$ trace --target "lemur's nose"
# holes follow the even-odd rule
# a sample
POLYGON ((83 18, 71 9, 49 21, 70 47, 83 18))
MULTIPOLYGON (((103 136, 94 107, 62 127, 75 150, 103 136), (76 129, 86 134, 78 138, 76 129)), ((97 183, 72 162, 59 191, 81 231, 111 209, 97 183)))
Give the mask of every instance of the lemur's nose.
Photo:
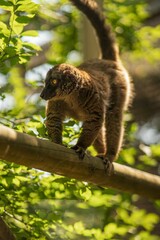
POLYGON ((40 95, 40 96, 43 100, 45 96, 44 92, 44 89, 43 89, 40 95))

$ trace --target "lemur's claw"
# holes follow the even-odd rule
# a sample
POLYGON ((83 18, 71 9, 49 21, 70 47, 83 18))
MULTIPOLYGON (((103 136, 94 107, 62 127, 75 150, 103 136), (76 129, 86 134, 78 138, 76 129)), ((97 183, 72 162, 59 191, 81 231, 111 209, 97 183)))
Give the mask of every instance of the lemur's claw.
POLYGON ((78 155, 80 159, 83 159, 85 155, 85 149, 81 147, 80 147, 77 145, 74 146, 70 148, 74 150, 75 150, 75 151, 78 155))
POLYGON ((104 165, 104 169, 108 176, 109 175, 110 176, 113 171, 113 166, 112 162, 107 156, 97 155, 98 158, 99 156, 100 160, 101 158, 104 165))

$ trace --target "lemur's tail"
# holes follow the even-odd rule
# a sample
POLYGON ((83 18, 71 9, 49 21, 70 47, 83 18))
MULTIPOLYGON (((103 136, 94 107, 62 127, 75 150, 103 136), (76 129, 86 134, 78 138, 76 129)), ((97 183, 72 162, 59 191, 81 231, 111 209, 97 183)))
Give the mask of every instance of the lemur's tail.
POLYGON ((101 11, 96 1, 92 0, 70 0, 78 9, 86 15, 95 29, 98 36, 100 46, 102 54, 102 58, 105 59, 116 61, 118 57, 118 49, 115 42, 115 39, 110 26, 105 23, 105 17, 101 11))

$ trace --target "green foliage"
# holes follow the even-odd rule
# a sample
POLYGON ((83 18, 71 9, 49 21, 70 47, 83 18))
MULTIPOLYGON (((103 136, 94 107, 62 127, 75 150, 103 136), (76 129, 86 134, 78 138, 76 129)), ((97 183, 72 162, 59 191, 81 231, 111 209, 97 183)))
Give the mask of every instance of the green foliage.
MULTIPOLYGON (((133 205, 135 200, 127 195, 123 194, 118 194, 111 190, 100 189, 81 182, 78 182, 72 179, 68 179, 64 177, 48 174, 24 167, 13 164, 8 164, 3 161, 0 164, 1 173, 0 190, 1 197, 0 206, 0 211, 12 228, 18 239, 42 239, 117 239, 125 237, 132 240, 132 236, 148 236, 152 239, 158 240, 158 236, 150 234, 154 227, 159 221, 159 217, 154 213, 148 213, 144 210, 139 210, 133 205)), ((140 239, 145 239, 141 237, 140 239)))
POLYGON ((136 49, 135 48, 135 44, 139 41, 136 30, 141 30, 139 29, 143 20, 146 18, 147 14, 145 10, 146 3, 147 2, 143 0, 137 1, 133 0, 129 1, 128 0, 124 0, 118 1, 120 0, 115 0, 113 1, 105 1, 106 12, 108 19, 108 21, 111 21, 115 32, 119 40, 119 44, 123 51, 136 49))
POLYGON ((34 44, 25 42, 22 37, 25 36, 37 36, 37 32, 32 30, 33 31, 25 31, 24 27, 29 24, 29 23, 34 16, 39 6, 31 1, 33 0, 22 0, 24 1, 18 0, 1 0, 0 5, 2 9, 2 13, 0 17, 0 54, 0 68, 1 72, 5 73, 9 71, 11 67, 18 63, 23 64, 27 62, 31 56, 35 54, 37 50, 41 50, 38 46, 34 44))
MULTIPOLYGON (((61 176, 51 174, 2 161, 0 161, 0 213, 7 222, 19 240, 25 240, 78 239, 93 239, 101 240, 106 239, 149 240, 158 240, 159 236, 153 232, 160 220, 158 214, 160 207, 160 202, 152 203, 155 207, 153 211, 147 212, 145 206, 139 207, 139 197, 135 195, 131 196, 124 193, 98 187, 61 176)), ((44 104, 37 95, 37 90, 42 84, 43 75, 37 69, 27 70, 30 66, 28 62, 30 57, 35 55, 39 49, 32 41, 38 33, 43 33, 47 38, 50 31, 52 45, 46 53, 47 62, 53 64, 61 62, 79 62, 80 58, 77 27, 75 25, 79 20, 79 13, 67 0, 61 1, 42 1, 42 8, 30 0, 0 0, 1 11, 0 20, 0 82, 1 86, 0 91, 0 123, 21 132, 42 138, 48 138, 45 127, 44 104), (29 42, 25 37, 33 37, 29 42)), ((152 44, 159 35, 158 28, 145 27, 141 28, 141 24, 146 16, 144 1, 112 0, 105 2, 106 13, 115 30, 123 51, 131 51, 138 54, 146 48, 153 50, 152 44), (143 36, 145 40, 143 45, 143 36)), ((157 169, 157 164, 160 154, 160 145, 145 146, 136 139, 137 123, 128 124, 126 131, 126 147, 122 151, 119 158, 120 163, 148 171, 157 169)), ((64 143, 69 146, 73 145, 79 136, 81 124, 71 120, 67 120, 63 131, 64 143)), ((44 64, 41 68, 46 72, 44 64)), ((92 148, 89 150, 93 153, 92 148)))
POLYGON ((15 232, 18 239, 23 239, 24 235, 28 239, 42 239, 39 237, 43 236, 42 240, 43 239, 54 239, 50 237, 58 237, 58 229, 61 228, 63 218, 63 214, 70 206, 70 204, 80 200, 77 199, 84 199, 82 196, 81 191, 85 192, 88 187, 83 184, 84 183, 79 183, 74 180, 69 180, 63 177, 55 176, 13 164, 8 164, 2 161, 0 165, 1 170, 1 174, 0 189, 1 198, 0 207, 2 216, 6 216, 7 221, 9 222, 15 232))
POLYGON ((105 3, 106 15, 108 19, 111 23, 116 34, 116 36, 119 42, 120 50, 124 52, 132 50, 132 58, 137 59, 142 59, 142 58, 153 62, 159 60, 159 47, 157 43, 159 38, 159 33, 160 29, 159 25, 156 27, 148 26, 144 26, 145 21, 149 16, 149 12, 147 12, 147 0, 120 0, 122 1, 116 0, 107 0, 103 2, 105 3), (145 51, 145 56, 144 54, 145 51))
POLYGON ((46 19, 49 21, 53 22, 51 26, 44 23, 41 27, 42 30, 48 30, 53 31, 52 45, 49 52, 47 54, 47 58, 49 63, 54 64, 56 64, 64 62, 79 63, 81 59, 81 55, 78 51, 80 47, 78 42, 79 36, 78 30, 76 26, 74 25, 78 22, 79 18, 79 12, 77 11, 73 11, 73 7, 68 0, 63 0, 61 1, 55 1, 54 5, 51 3, 46 2, 45 8, 43 4, 43 6, 39 13, 40 17, 46 21, 46 19), (50 12, 50 11, 52 11, 52 18, 50 12), (76 58, 75 58, 71 56, 76 56, 76 58))

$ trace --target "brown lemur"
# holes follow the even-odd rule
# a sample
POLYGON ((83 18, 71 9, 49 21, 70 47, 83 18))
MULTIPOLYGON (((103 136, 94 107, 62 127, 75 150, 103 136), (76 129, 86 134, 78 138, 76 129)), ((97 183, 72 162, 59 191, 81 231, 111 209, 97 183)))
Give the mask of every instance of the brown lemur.
POLYGON ((52 141, 58 144, 62 144, 62 122, 67 116, 83 122, 82 131, 76 145, 72 148, 78 153, 81 159, 84 157, 85 150, 92 144, 100 156, 103 157, 108 165, 117 158, 122 144, 123 134, 123 115, 129 103, 132 93, 130 80, 127 72, 121 62, 118 49, 110 26, 105 23, 105 17, 94 0, 70 0, 76 7, 86 15, 95 29, 99 42, 103 59, 96 59, 85 62, 78 67, 75 67, 69 64, 63 63, 55 66, 48 71, 45 81, 45 86, 41 94, 42 99, 48 100, 46 112, 46 125, 48 132, 48 134, 52 141))

